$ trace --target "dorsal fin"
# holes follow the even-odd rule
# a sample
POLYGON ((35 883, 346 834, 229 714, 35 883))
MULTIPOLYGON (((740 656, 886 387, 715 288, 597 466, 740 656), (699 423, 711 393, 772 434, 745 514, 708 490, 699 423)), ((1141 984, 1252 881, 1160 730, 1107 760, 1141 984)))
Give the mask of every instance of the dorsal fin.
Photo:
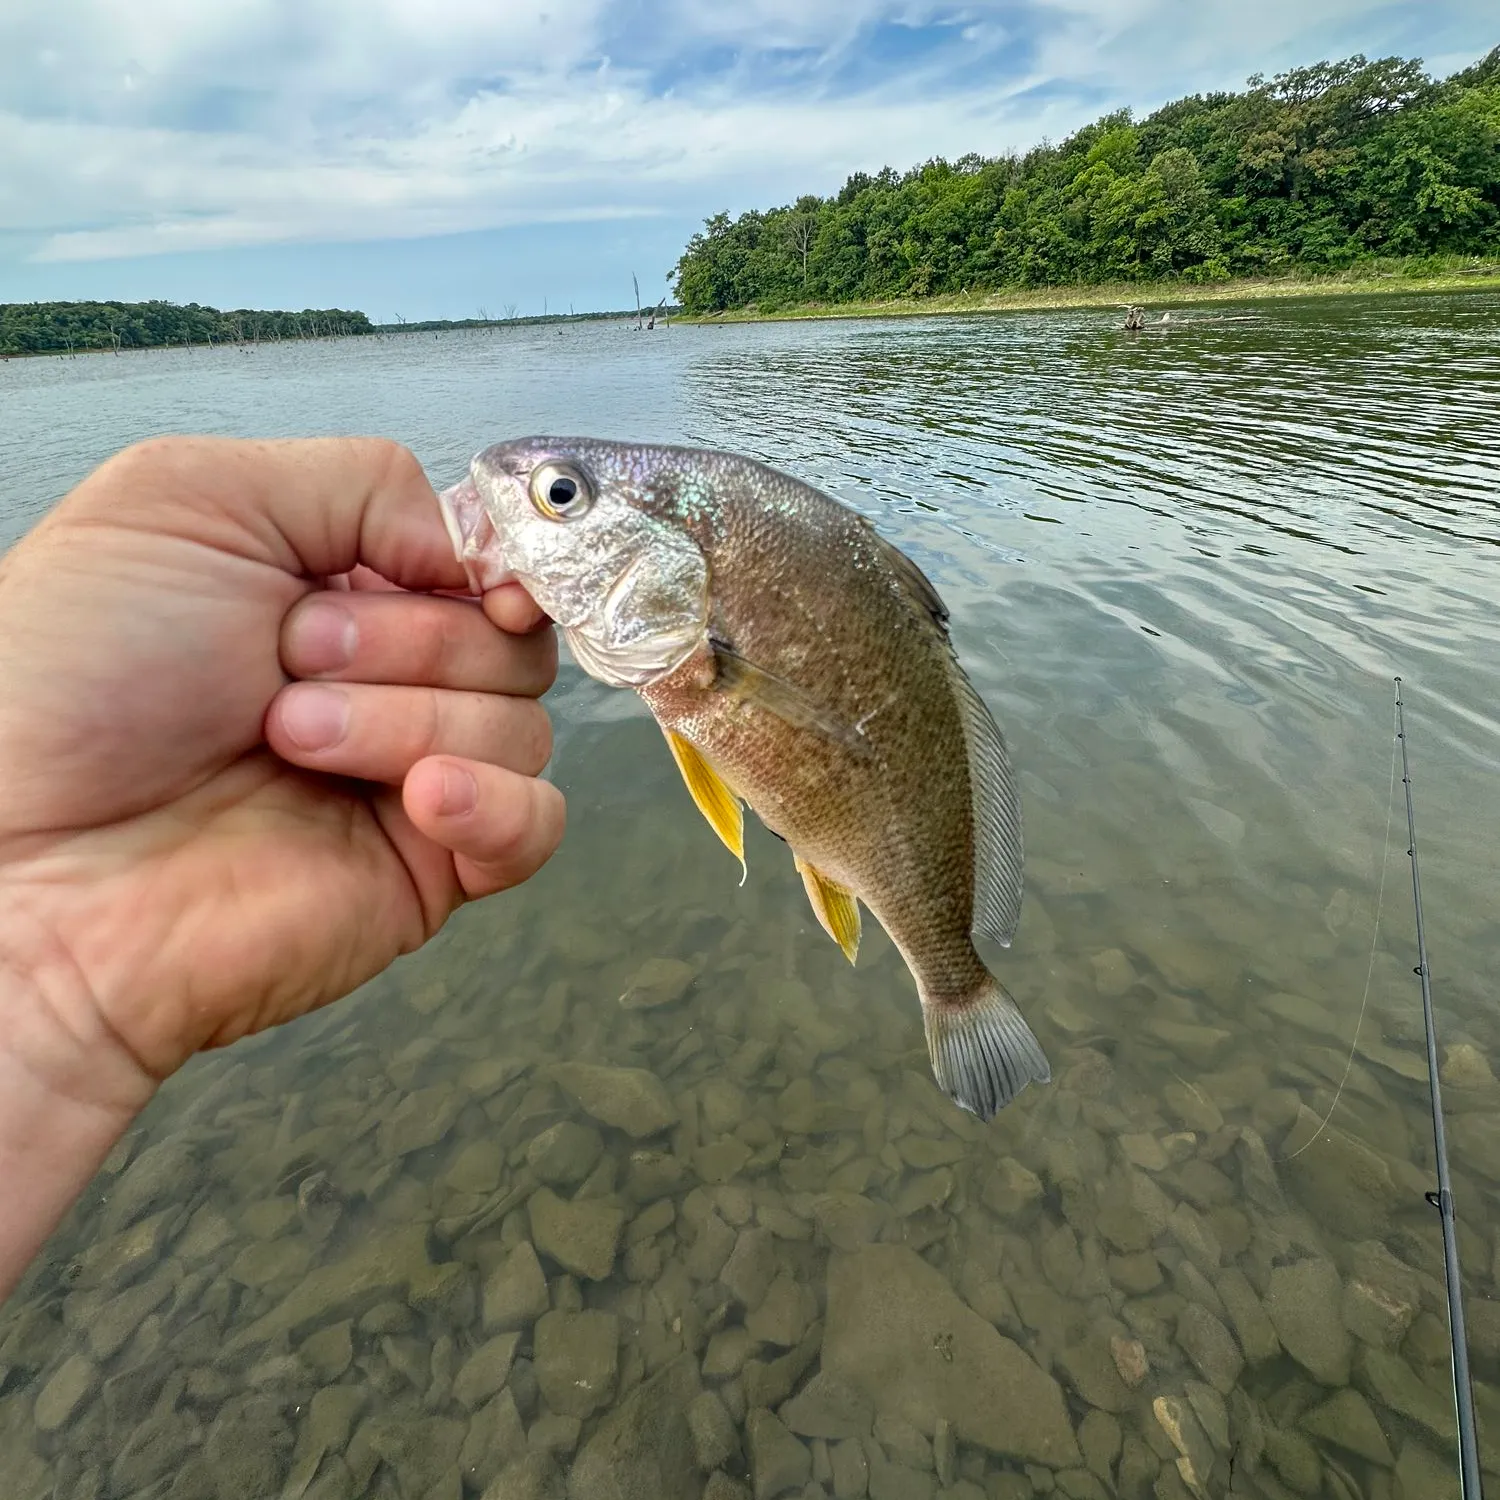
POLYGON ((916 601, 930 616, 946 637, 949 618, 949 611, 932 583, 912 559, 871 528, 870 532, 892 569, 916 601))
POLYGON ((1023 846, 1020 803, 1014 770, 1001 732, 954 657, 950 670, 968 749, 975 850, 973 929, 1009 947, 1019 921, 1023 892, 1023 846))
POLYGON ((1018 926, 1023 894, 1023 850, 1020 803, 1014 770, 1001 731, 961 667, 948 634, 949 611, 929 579, 908 556, 876 533, 874 538, 913 599, 929 614, 948 644, 949 670, 964 732, 968 754, 975 849, 973 929, 1008 947, 1018 926))

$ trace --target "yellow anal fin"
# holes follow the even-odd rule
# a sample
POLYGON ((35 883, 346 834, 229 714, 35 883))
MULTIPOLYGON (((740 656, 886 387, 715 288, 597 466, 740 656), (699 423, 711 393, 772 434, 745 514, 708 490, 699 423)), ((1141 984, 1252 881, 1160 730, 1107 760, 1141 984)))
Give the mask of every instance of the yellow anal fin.
POLYGON ((748 869, 744 857, 743 812, 740 800, 698 750, 687 740, 671 731, 664 731, 673 756, 696 806, 721 840, 742 865, 742 886, 748 869))
POLYGON ((861 935, 861 917, 857 898, 846 888, 797 856, 795 864, 802 877, 812 908, 819 922, 840 947, 851 964, 855 963, 861 935))

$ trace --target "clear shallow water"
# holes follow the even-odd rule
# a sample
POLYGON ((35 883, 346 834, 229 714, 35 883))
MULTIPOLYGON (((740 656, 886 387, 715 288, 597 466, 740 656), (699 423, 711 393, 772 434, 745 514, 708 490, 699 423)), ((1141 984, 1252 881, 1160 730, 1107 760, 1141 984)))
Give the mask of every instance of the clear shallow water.
POLYGON ((854 972, 815 926, 785 848, 754 829, 748 883, 693 811, 645 710, 563 666, 553 775, 571 798, 566 846, 533 883, 460 914, 435 943, 332 1011, 194 1064, 169 1083, 0 1316, 0 1456, 10 1495, 508 1496, 730 1495, 1023 1496, 1028 1494, 1425 1496, 1456 1492, 1438 1223, 1420 1197, 1432 1174, 1407 867, 1398 810, 1371 966, 1391 772, 1391 675, 1405 676, 1440 1036, 1451 1053, 1450 1135, 1486 1462, 1500 1488, 1500 1087, 1495 1086, 1500 812, 1500 298, 1475 296, 1266 304, 1128 337, 1112 312, 628 332, 618 325, 0 364, 0 538, 8 544, 99 459, 150 432, 382 432, 407 441, 442 485, 488 440, 543 430, 731 446, 792 470, 862 509, 933 576, 951 608, 959 650, 1021 764, 1030 882, 1018 940, 996 963, 1051 1055, 1055 1078, 982 1128, 932 1090, 910 978, 873 922, 854 972), (1369 1008, 1331 1128, 1299 1154, 1343 1076, 1368 970, 1369 1008), (649 1074, 580 1074, 572 1061, 649 1074))

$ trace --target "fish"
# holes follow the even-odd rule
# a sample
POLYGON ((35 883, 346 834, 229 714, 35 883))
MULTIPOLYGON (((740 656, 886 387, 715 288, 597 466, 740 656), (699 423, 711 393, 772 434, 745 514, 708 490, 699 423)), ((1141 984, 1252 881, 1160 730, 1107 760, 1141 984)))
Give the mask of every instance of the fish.
POLYGON ((878 920, 903 957, 917 988, 933 1077, 953 1101, 987 1121, 1031 1082, 1050 1081, 1048 1058, 1011 995, 980 958, 976 934, 1009 947, 1019 921, 1023 892, 1023 840, 1017 776, 1003 735, 956 658, 946 606, 925 574, 861 514, 817 488, 756 460, 729 452, 582 437, 530 436, 491 444, 473 457, 466 477, 438 494, 450 540, 476 592, 518 579, 561 630, 579 667, 604 684, 635 690, 659 724, 691 798, 745 872, 744 806, 789 846, 816 919, 853 964, 860 944, 863 906, 878 920))

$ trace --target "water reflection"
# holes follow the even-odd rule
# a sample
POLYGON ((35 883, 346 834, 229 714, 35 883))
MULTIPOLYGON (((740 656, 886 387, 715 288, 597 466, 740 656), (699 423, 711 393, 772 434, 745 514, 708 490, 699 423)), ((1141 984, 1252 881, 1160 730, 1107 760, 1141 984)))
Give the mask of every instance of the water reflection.
POLYGON ((12 537, 96 459, 149 430, 392 431, 446 481, 480 443, 511 432, 580 430, 733 446, 827 485, 911 551, 946 593, 961 654, 1017 750, 1027 817, 1028 891, 1019 937, 996 964, 1052 1055, 1056 1079, 981 1128, 932 1089, 909 976, 877 930, 851 972, 814 925, 784 847, 750 829, 748 883, 698 821, 640 704, 564 669, 554 770, 573 807, 565 850, 532 884, 460 915, 438 941, 342 1006, 183 1071, 115 1155, 0 1320, 0 1451, 10 1496, 702 1496, 980 1497, 1456 1494, 1438 1225, 1422 1201, 1432 1158, 1401 843, 1386 850, 1392 673, 1406 676, 1485 1466, 1500 1471, 1500 1328, 1492 1254, 1500 1221, 1500 1115, 1489 982, 1500 937, 1493 854, 1500 805, 1496 364, 1500 298, 1476 297, 1281 304, 1131 340, 1102 313, 660 332, 578 327, 551 341, 521 334, 0 365, 0 511, 12 537), (1347 1062, 1367 973, 1370 1005, 1347 1062))

